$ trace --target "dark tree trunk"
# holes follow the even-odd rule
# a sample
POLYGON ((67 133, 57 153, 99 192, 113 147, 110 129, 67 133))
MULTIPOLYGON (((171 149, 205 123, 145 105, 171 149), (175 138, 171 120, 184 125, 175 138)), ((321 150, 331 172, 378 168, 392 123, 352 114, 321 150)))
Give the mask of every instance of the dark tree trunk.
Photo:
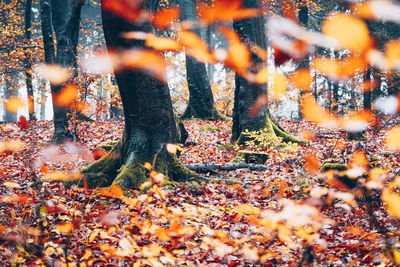
MULTIPOLYGON (((34 106, 34 98, 32 82, 31 65, 31 55, 30 53, 26 53, 25 64, 25 78, 27 91, 28 107, 29 120, 36 120, 34 106)), ((25 19, 24 40, 25 38, 29 44, 31 40, 31 18, 32 0, 26 0, 25 7, 25 19)))
MULTIPOLYGON (((232 141, 236 141, 240 144, 247 140, 245 139, 242 134, 245 130, 252 131, 258 131, 263 129, 273 138, 281 137, 284 142, 293 142, 302 143, 303 141, 298 140, 293 136, 285 131, 270 115, 267 106, 261 107, 255 116, 251 116, 249 112, 258 98, 263 95, 267 95, 267 84, 262 85, 251 83, 245 79, 238 75, 235 76, 235 95, 233 115, 232 137, 232 141)), ((263 17, 256 17, 237 21, 233 23, 234 30, 239 34, 242 41, 243 42, 248 45, 253 43, 266 50, 267 44, 265 33, 265 23, 263 17)), ((259 8, 258 0, 246 0, 242 3, 244 8, 259 8)), ((253 54, 252 57, 252 62, 255 65, 265 65, 266 63, 253 54)))
MULTIPOLYGON (((235 96, 233 114, 232 141, 238 140, 242 132, 246 130, 253 131, 262 129, 265 126, 268 115, 268 110, 266 106, 262 107, 256 116, 250 116, 249 112, 260 95, 267 94, 267 84, 262 85, 251 83, 245 79, 238 75, 235 76, 235 96)), ((234 30, 240 35, 241 39, 245 44, 254 43, 260 47, 265 49, 267 47, 265 33, 264 21, 262 17, 257 17, 248 19, 236 21, 233 24, 234 30)), ((257 0, 247 0, 243 2, 244 8, 258 8, 259 6, 257 0)), ((253 62, 259 63, 262 62, 253 55, 253 62)))
MULTIPOLYGON (((178 139, 178 133, 172 107, 168 86, 146 73, 136 70, 131 70, 116 74, 116 78, 122 100, 125 119, 125 128, 123 136, 117 145, 105 156, 82 171, 86 178, 89 186, 107 185, 113 183, 125 187, 136 187, 146 180, 146 171, 142 165, 146 162, 155 162, 154 169, 175 180, 182 181, 199 177, 181 164, 176 156, 167 152, 164 146, 169 143, 176 143, 178 139)), ((139 24, 131 24, 107 11, 102 10, 103 26, 107 47, 115 52, 124 49, 141 49, 145 47, 143 41, 135 40, 128 42, 121 38, 121 32, 138 31, 149 32, 153 31, 151 24, 147 22, 139 24)), ((148 0, 146 4, 151 4, 148 0)))
MULTIPOLYGON (((80 19, 80 13, 84 0, 41 0, 41 13, 42 29, 45 54, 45 63, 56 64, 65 67, 69 67, 76 68, 77 64, 76 55, 77 57, 77 47, 80 19), (53 35, 55 32, 56 38, 57 54, 55 51, 53 35)), ((68 131, 68 118, 67 114, 69 111, 67 107, 58 105, 55 100, 58 93, 63 89, 64 85, 59 85, 51 84, 51 89, 53 102, 54 122, 54 131, 53 142, 60 143, 65 140, 73 138, 73 134, 68 131)))
MULTIPOLYGON (((204 119, 222 119, 223 117, 216 109, 214 105, 214 101, 210 83, 205 64, 199 62, 192 57, 187 55, 186 58, 186 64, 187 80, 189 91, 189 104, 181 118, 192 118, 192 117, 204 119)), ((179 0, 181 12, 181 21, 197 21, 195 6, 195 0, 179 0)), ((191 30, 199 36, 200 36, 200 28, 195 28, 191 30)))
MULTIPOLYGON (((372 89, 363 92, 363 105, 364 109, 368 109, 371 110, 372 94, 372 89)), ((372 78, 372 71, 370 68, 365 75, 365 81, 370 81, 372 78)))

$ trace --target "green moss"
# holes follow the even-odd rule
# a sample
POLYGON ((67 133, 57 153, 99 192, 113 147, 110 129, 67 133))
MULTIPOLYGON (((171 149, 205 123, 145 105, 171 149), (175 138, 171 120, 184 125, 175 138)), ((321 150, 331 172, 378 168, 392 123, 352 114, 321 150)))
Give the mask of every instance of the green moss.
POLYGON ((238 149, 238 146, 236 145, 230 144, 226 145, 220 144, 219 146, 218 144, 218 149, 221 150, 226 150, 226 149, 230 150, 234 150, 238 149))
POLYGON ((96 147, 96 148, 100 148, 103 149, 108 152, 112 150, 118 143, 118 141, 109 141, 111 142, 102 143, 97 146, 96 147))
POLYGON ((230 162, 233 163, 238 163, 243 161, 247 163, 264 164, 267 160, 269 156, 267 153, 261 152, 257 152, 245 150, 239 150, 235 158, 230 162))
POLYGON ((342 171, 347 169, 347 165, 346 164, 338 163, 324 163, 321 168, 321 171, 324 172, 328 170, 333 170, 342 171))
POLYGON ((219 128, 218 127, 210 126, 204 126, 200 128, 199 131, 202 132, 214 132, 219 131, 219 128))
POLYGON ((118 174, 115 179, 114 178, 113 184, 119 185, 121 187, 125 188, 129 188, 138 187, 147 180, 146 173, 146 171, 142 164, 138 163, 132 163, 134 164, 126 165, 122 165, 120 169, 118 170, 118 174))

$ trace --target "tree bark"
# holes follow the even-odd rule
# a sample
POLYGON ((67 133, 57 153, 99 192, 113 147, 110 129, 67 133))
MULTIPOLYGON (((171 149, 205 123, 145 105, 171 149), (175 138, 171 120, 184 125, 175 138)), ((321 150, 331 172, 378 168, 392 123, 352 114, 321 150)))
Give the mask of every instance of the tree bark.
MULTIPOLYGON (((86 178, 89 186, 94 187, 100 185, 105 186, 112 183, 124 187, 137 187, 147 179, 146 169, 142 166, 146 162, 155 163, 153 168, 159 172, 177 181, 184 181, 194 179, 201 179, 199 175, 192 172, 181 164, 176 156, 167 152, 165 145, 169 143, 177 143, 178 133, 172 107, 168 86, 148 74, 138 70, 128 70, 124 72, 116 72, 116 78, 122 100, 125 119, 125 127, 123 135, 118 144, 106 155, 82 171, 86 178)), ((140 24, 132 24, 127 22, 108 11, 102 10, 103 27, 108 50, 119 51, 126 49, 144 49, 144 43, 140 40, 125 41, 121 36, 121 32, 135 31, 152 32, 152 26, 148 21, 140 24)), ((145 2, 150 5, 149 1, 145 2)))
MULTIPOLYGON (((233 115, 232 137, 231 141, 236 141, 240 144, 244 143, 245 139, 242 134, 245 130, 252 131, 257 131, 264 129, 273 138, 282 137, 284 142, 286 141, 302 143, 302 141, 298 140, 289 134, 279 126, 269 113, 268 107, 265 105, 259 109, 259 113, 252 117, 249 112, 258 98, 262 95, 267 95, 267 84, 258 84, 252 83, 237 74, 235 80, 235 95, 233 115)), ((243 43, 249 45, 253 43, 266 50, 267 44, 265 33, 265 23, 263 17, 255 17, 247 19, 235 21, 233 24, 234 29, 239 35, 243 43)), ((259 4, 257 0, 246 0, 242 3, 244 8, 259 8, 259 4)), ((252 63, 255 65, 265 64, 262 60, 252 53, 252 63)))
MULTIPOLYGON (((84 0, 41 0, 41 12, 42 30, 45 54, 45 62, 49 64, 57 64, 63 67, 73 68, 77 68, 77 46, 79 31, 80 13, 84 0), (55 32, 56 40, 57 54, 55 51, 53 35, 55 32)), ((73 134, 68 129, 68 118, 67 114, 69 111, 67 107, 57 105, 55 100, 58 93, 63 89, 64 85, 59 85, 51 84, 51 89, 53 102, 54 122, 54 135, 52 140, 57 143, 61 143, 66 140, 73 138, 73 134)))
MULTIPOLYGON (((32 81, 31 66, 31 54, 29 51, 27 54, 26 52, 25 63, 25 77, 27 93, 28 105, 28 114, 29 120, 36 120, 34 106, 34 98, 32 81)), ((31 40, 31 18, 32 0, 26 0, 25 5, 25 19, 24 40, 25 38, 29 44, 31 40)))
MULTIPOLYGON (((187 80, 189 91, 189 103, 182 117, 183 118, 193 118, 210 119, 212 120, 223 119, 223 116, 215 108, 213 96, 210 83, 205 64, 199 62, 193 57, 186 55, 186 64, 187 80)), ((181 13, 181 21, 190 21, 195 22, 197 21, 196 8, 195 4, 196 0, 179 0, 179 2, 181 13)), ((190 30, 200 36, 200 28, 194 28, 190 30)))
MULTIPOLYGON (((4 93, 5 99, 9 100, 10 99, 18 96, 18 87, 14 86, 15 82, 18 80, 17 73, 13 72, 11 73, 6 73, 4 77, 5 79, 5 89, 4 93)), ((4 121, 9 123, 18 121, 17 120, 17 112, 14 113, 9 110, 6 108, 4 108, 4 121)))

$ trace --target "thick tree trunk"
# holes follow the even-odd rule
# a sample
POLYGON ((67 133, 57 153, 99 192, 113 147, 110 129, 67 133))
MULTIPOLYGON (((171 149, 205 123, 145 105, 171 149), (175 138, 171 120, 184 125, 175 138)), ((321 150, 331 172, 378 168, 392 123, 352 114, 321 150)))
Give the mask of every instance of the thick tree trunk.
MULTIPOLYGON (((272 118, 269 113, 267 106, 260 107, 258 114, 251 116, 249 112, 258 98, 262 95, 267 95, 267 84, 262 85, 251 83, 245 79, 238 75, 235 76, 235 95, 233 115, 232 137, 232 141, 237 141, 237 143, 242 143, 246 141, 242 134, 245 130, 254 131, 265 129, 272 138, 283 137, 283 141, 288 140, 292 142, 301 142, 283 130, 272 118)), ((233 24, 234 29, 240 36, 242 41, 246 44, 254 43, 260 47, 266 49, 267 45, 265 34, 265 24, 262 17, 255 17, 253 18, 235 21, 233 24)), ((243 2, 244 8, 259 8, 258 0, 247 0, 243 2)), ((255 64, 263 64, 262 60, 253 54, 252 57, 252 62, 255 64)))
MULTIPOLYGON (((136 70, 115 73, 122 101, 125 118, 125 128, 123 136, 117 145, 105 156, 82 171, 86 178, 89 186, 108 185, 112 183, 125 187, 136 187, 145 181, 147 177, 143 164, 147 162, 155 162, 154 169, 177 181, 184 181, 194 179, 200 179, 200 177, 183 166, 175 155, 168 153, 165 148, 165 144, 177 142, 178 134, 172 107, 168 86, 146 73, 136 70)), ((134 31, 152 32, 152 26, 147 22, 135 25, 128 23, 109 12, 102 10, 103 28, 108 49, 115 51, 122 49, 140 49, 144 47, 144 43, 138 39, 128 42, 121 38, 121 32, 134 31)))
MULTIPOLYGON (((80 13, 84 0, 41 0, 41 13, 42 29, 45 54, 45 63, 56 64, 65 67, 76 68, 77 64, 76 55, 77 57, 77 46, 79 30, 80 17, 80 13), (56 35, 57 53, 55 53, 53 33, 56 35)), ((53 142, 60 143, 65 140, 73 138, 73 134, 68 129, 68 118, 67 114, 69 111, 67 107, 58 105, 55 100, 58 93, 63 89, 64 85, 57 85, 51 84, 51 89, 53 102, 54 122, 54 131, 53 142)))
MULTIPOLYGON (((186 56, 186 64, 187 80, 189 91, 189 104, 181 118, 192 118, 211 119, 215 120, 219 119, 223 119, 223 117, 217 110, 214 105, 214 101, 210 83, 205 64, 199 62, 191 56, 186 56)), ((181 21, 197 21, 195 6, 195 0, 179 0, 181 12, 181 21)), ((191 30, 199 36, 200 36, 200 28, 196 28, 191 30)))

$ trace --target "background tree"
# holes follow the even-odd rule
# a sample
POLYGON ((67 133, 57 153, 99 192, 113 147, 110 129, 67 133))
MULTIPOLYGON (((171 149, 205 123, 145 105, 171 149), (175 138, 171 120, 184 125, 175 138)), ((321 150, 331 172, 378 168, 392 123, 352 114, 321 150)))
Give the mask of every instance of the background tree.
MULTIPOLYGON (((77 65, 77 48, 79 32, 80 14, 84 0, 41 0, 41 15, 42 29, 45 57, 45 62, 49 64, 57 64, 60 66, 72 69, 76 69, 77 65), (53 33, 56 37, 56 43, 53 39, 53 33)), ((58 104, 57 99, 58 95, 64 87, 65 83, 60 85, 51 83, 51 90, 53 102, 54 122, 54 135, 52 140, 57 143, 60 143, 67 139, 73 138, 73 134, 68 129, 68 118, 67 113, 69 112, 68 107, 58 104)))
MULTIPOLYGON (((219 119, 223 119, 223 117, 215 107, 214 102, 213 94, 211 89, 210 80, 204 63, 199 62, 193 57, 189 55, 186 55, 186 68, 187 82, 189 90, 189 102, 184 114, 183 112, 182 118, 192 118, 190 117, 205 119, 211 119, 215 120, 219 119)), ((189 22, 193 23, 193 27, 190 30, 200 36, 201 34, 196 13, 196 0, 179 0, 179 2, 181 13, 181 22, 189 22)))

